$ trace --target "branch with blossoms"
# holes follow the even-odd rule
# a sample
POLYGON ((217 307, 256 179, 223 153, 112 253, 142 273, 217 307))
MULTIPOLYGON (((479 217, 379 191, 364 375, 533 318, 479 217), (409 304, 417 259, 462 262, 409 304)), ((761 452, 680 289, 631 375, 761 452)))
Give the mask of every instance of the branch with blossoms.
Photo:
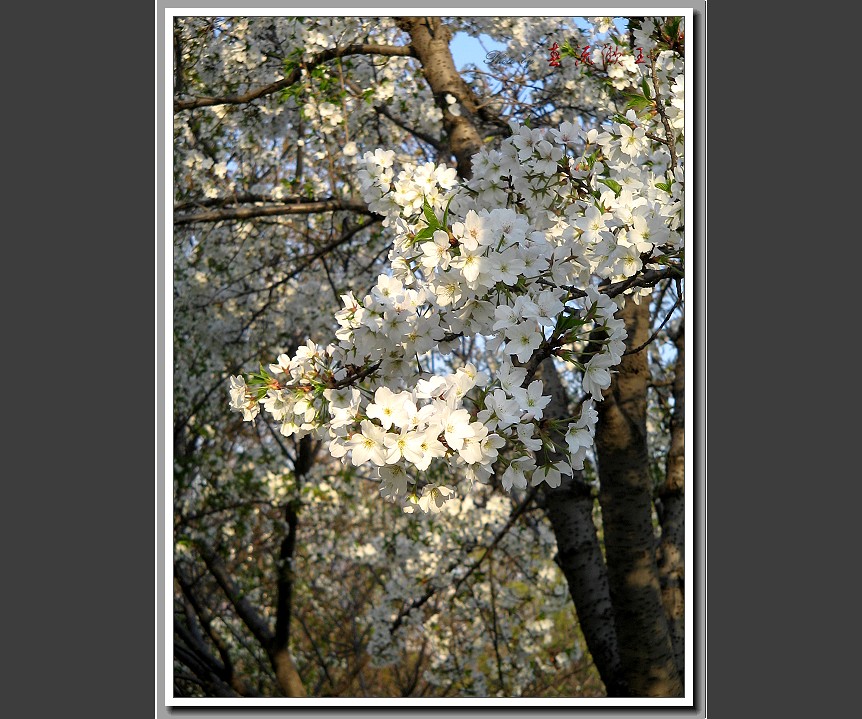
POLYGON ((280 355, 267 371, 231 379, 231 407, 253 421, 263 405, 285 436, 313 434, 327 441, 330 455, 354 466, 375 466, 382 498, 399 503, 404 512, 439 512, 458 494, 456 488, 433 478, 432 463, 447 463, 467 486, 488 481, 499 466, 503 490, 559 486, 563 477, 583 468, 587 451, 592 448, 600 403, 625 350, 626 324, 615 316, 622 295, 649 293, 657 282, 682 274, 681 172, 644 157, 653 152, 644 122, 632 109, 605 131, 578 131, 569 122, 546 132, 511 123, 512 134, 498 150, 483 149, 473 157, 474 178, 459 186, 454 169, 427 163, 395 171, 393 151, 366 152, 358 176, 365 203, 394 233, 389 268, 361 301, 350 292, 342 296, 334 342, 324 347, 309 341, 292 356, 280 355), (550 420, 543 414, 551 399, 535 375, 541 362, 552 355, 568 362, 578 371, 585 398, 576 416, 550 420), (493 377, 469 361, 444 373, 431 371, 432 358, 449 355, 460 337, 480 338, 487 353, 500 357, 493 377), (551 437, 564 436, 566 447, 560 447, 551 437))
POLYGON ((301 52, 285 61, 285 77, 267 85, 249 90, 242 94, 206 97, 198 97, 174 101, 174 112, 197 108, 229 104, 245 104, 288 88, 301 80, 303 72, 334 59, 356 55, 401 56, 413 56, 415 53, 410 45, 396 46, 369 44, 353 44, 345 46, 325 49, 313 55, 306 61, 301 60, 301 52))

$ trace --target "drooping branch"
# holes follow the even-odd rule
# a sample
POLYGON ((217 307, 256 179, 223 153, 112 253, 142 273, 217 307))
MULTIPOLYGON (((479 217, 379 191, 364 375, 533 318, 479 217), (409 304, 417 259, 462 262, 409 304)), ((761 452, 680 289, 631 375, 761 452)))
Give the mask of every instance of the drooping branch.
POLYGON ((682 293, 679 293, 678 297, 671 309, 667 313, 663 321, 650 336, 646 341, 637 347, 628 350, 623 354, 626 355, 633 354, 641 351, 653 342, 671 318, 678 307, 682 306, 683 297, 682 293))
MULTIPOLYGON (((401 118, 393 114, 385 104, 371 105, 374 112, 386 118, 398 127, 412 135, 419 140, 433 147, 439 152, 447 150, 448 146, 445 141, 409 125, 401 118)), ((356 98, 360 98, 363 92, 362 88, 355 82, 348 78, 344 80, 356 98)))
POLYGON ((411 134, 420 140, 430 145, 440 152, 444 151, 448 149, 446 143, 441 140, 408 125, 404 121, 392 114, 386 106, 382 105, 377 105, 373 107, 375 112, 385 117, 400 128, 411 134))
MULTIPOLYGON (((463 575, 453 584, 453 591, 457 590, 469 576, 473 574, 476 570, 493 551, 502 539, 510 530, 516 521, 530 505, 536 496, 538 488, 534 486, 519 504, 512 510, 506 523, 495 535, 478 559, 474 561, 463 575)), ((400 610, 392 624, 390 631, 393 632, 400 627, 405 617, 414 609, 422 607, 436 592, 435 587, 431 584, 424 594, 415 599, 408 605, 400 610)), ((446 573, 452 572, 460 565, 460 561, 451 564, 446 573)))
MULTIPOLYGON (((274 93, 291 86, 301 79, 301 68, 297 67, 280 80, 238 95, 231 95, 207 97, 198 97, 186 100, 174 100, 174 112, 201 107, 230 104, 245 104, 257 99, 274 93)), ((392 46, 372 44, 353 44, 340 48, 332 48, 324 50, 316 54, 308 61, 304 63, 306 69, 311 68, 337 58, 355 55, 410 56, 414 55, 411 46, 392 46)))

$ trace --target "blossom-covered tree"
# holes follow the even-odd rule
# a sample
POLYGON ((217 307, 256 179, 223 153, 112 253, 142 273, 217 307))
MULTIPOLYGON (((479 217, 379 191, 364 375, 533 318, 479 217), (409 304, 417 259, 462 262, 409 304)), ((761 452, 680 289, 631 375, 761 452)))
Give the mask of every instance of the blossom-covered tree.
POLYGON ((613 696, 682 696, 684 675, 683 290, 684 248, 684 26, 680 18, 231 18, 175 17, 175 322, 175 692, 188 695, 569 696, 603 693, 613 696), (486 66, 457 71, 449 45, 455 31, 494 39, 507 47, 486 66))

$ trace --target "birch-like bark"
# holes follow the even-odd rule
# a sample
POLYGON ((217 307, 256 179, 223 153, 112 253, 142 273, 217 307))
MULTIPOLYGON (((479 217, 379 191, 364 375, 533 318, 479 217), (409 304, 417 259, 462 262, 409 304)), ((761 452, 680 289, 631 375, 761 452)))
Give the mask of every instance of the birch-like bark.
MULTIPOLYGON (((623 357, 618 373, 599 406, 596 440, 601 487, 599 497, 601 505, 610 594, 613 607, 622 674, 631 694, 640 697, 682 697, 683 687, 677 667, 661 593, 655 550, 656 543, 652 520, 652 491, 646 439, 646 413, 649 376, 646 352, 642 351, 623 357)), ((650 311, 648 301, 637 304, 629 300, 618 316, 626 321, 628 331, 627 348, 638 347, 647 340, 650 330, 650 311)))

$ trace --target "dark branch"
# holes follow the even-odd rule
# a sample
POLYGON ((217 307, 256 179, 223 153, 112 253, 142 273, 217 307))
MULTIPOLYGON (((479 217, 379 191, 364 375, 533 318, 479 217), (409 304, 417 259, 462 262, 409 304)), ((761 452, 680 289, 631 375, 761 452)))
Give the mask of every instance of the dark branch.
POLYGON ((656 64, 654 58, 650 63, 651 77, 655 95, 655 104, 661 118, 667 139, 666 144, 669 150, 671 157, 671 161, 670 166, 672 171, 676 168, 678 163, 675 146, 676 142, 676 137, 672 130, 661 95, 659 84, 656 73, 656 64))
POLYGON ((320 213, 346 210, 377 217, 376 213, 370 211, 365 203, 360 201, 334 198, 326 198, 319 200, 310 200, 306 201, 299 199, 289 200, 276 205, 228 208, 206 211, 174 218, 174 225, 183 225, 198 222, 216 222, 226 220, 238 220, 259 217, 320 213))
POLYGON ((658 335, 670 319, 676 310, 682 303, 682 295, 680 295, 673 306, 657 329, 652 334, 647 340, 647 341, 635 348, 624 352, 624 356, 636 353, 641 351, 648 346, 651 342, 655 340, 658 335))
MULTIPOLYGON (((264 96, 270 95, 294 84, 301 79, 301 69, 297 68, 289 73, 282 79, 268 85, 252 90, 240 95, 235 95, 208 97, 199 97, 186 100, 174 100, 174 112, 201 107, 229 104, 245 104, 264 96)), ((311 68, 333 59, 353 55, 414 56, 412 46, 391 46, 371 44, 355 44, 339 48, 332 48, 324 50, 317 54, 308 62, 304 64, 306 68, 311 68)))
POLYGON ((269 195, 258 193, 253 193, 247 192, 224 197, 208 198, 201 198, 196 200, 175 204, 173 208, 175 212, 196 209, 212 207, 225 207, 225 206, 264 202, 269 203, 278 203, 296 201, 301 201, 301 198, 288 198, 276 199, 269 195))
POLYGON ((263 617, 258 614, 245 597, 241 596, 240 592, 223 563, 212 548, 200 542, 197 548, 208 569, 231 603, 240 618, 261 645, 269 649, 273 639, 273 633, 263 617))

